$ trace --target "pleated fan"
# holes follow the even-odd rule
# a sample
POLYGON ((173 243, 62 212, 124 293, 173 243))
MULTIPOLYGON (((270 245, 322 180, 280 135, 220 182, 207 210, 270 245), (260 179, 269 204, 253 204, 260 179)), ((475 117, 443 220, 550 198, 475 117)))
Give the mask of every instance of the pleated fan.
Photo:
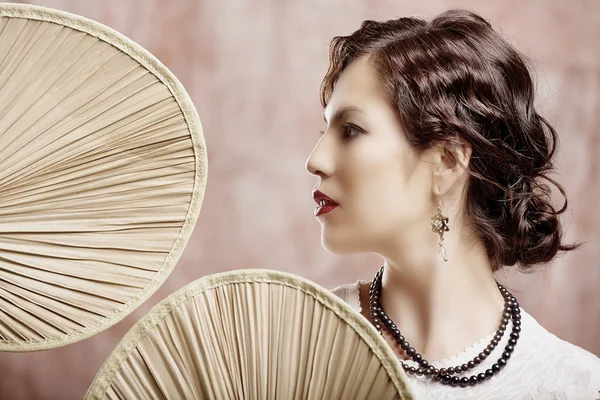
POLYGON ((288 273, 260 269, 232 271, 208 276, 191 283, 161 302, 136 324, 116 347, 100 369, 84 399, 139 400, 177 399, 214 400, 242 399, 247 400, 294 399, 361 400, 412 399, 404 373, 391 349, 367 320, 331 292, 308 280, 288 273))
POLYGON ((72 14, 34 6, 0 3, 0 351, 28 351, 54 348, 88 337, 116 323, 151 295, 166 278, 179 258, 196 222, 203 196, 206 177, 206 151, 199 118, 181 83, 151 54, 124 36, 101 24, 72 14))

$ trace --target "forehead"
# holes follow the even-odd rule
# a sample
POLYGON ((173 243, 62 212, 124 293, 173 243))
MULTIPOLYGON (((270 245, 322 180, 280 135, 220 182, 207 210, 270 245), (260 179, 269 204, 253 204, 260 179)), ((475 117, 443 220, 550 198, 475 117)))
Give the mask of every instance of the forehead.
POLYGON ((367 57, 362 57, 351 62, 341 74, 336 83, 331 97, 323 114, 328 121, 332 114, 338 109, 348 107, 357 107, 365 110, 374 106, 379 106, 386 105, 386 100, 383 95, 376 69, 367 57))

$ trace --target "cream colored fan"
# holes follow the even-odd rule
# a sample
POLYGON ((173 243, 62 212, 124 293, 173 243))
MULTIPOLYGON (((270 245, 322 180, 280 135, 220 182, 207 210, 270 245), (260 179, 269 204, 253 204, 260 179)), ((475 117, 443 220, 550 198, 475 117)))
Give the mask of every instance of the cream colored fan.
POLYGON ((412 399, 404 373, 391 349, 366 319, 329 291, 307 280, 290 274, 267 270, 239 270, 205 277, 190 284, 161 302, 131 329, 104 363, 84 399, 141 399, 247 400, 294 399, 361 400, 412 399))
POLYGON ((0 4, 0 351, 28 351, 58 347, 90 336, 116 323, 152 294, 171 272, 192 232, 201 204, 206 180, 206 153, 200 122, 192 103, 181 84, 160 62, 138 45, 107 27, 78 16, 39 7, 11 4, 0 4))

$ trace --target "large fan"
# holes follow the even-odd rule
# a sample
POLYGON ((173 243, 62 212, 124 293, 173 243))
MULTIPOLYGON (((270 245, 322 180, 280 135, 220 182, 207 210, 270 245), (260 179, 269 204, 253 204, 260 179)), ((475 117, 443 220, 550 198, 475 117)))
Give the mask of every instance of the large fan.
POLYGON ((178 260, 195 224, 203 197, 206 175, 206 153, 200 122, 192 103, 181 84, 164 66, 143 48, 103 25, 78 16, 39 7, 13 4, 0 4, 0 351, 28 351, 58 347, 90 336, 116 323, 152 294, 166 278, 178 260))
POLYGON ((87 393, 86 399, 153 400, 166 399, 223 400, 235 399, 254 400, 314 400, 412 399, 405 376, 393 352, 368 321, 329 291, 307 280, 290 274, 267 270, 239 270, 205 277, 188 285, 160 303, 132 328, 104 363, 87 393))

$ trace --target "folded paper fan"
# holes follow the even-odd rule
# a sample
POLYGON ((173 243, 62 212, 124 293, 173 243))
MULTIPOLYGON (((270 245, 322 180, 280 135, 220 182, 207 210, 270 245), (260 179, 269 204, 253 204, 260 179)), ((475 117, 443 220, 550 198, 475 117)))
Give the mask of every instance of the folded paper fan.
POLYGON ((249 400, 292 399, 363 400, 412 399, 403 371, 392 350, 367 320, 331 292, 307 280, 290 274, 267 270, 238 270, 204 277, 190 284, 161 302, 133 327, 106 360, 86 394, 85 399, 173 399, 218 400, 241 399, 249 400))
POLYGON ((29 351, 53 348, 86 338, 116 323, 151 295, 166 278, 179 258, 196 222, 203 196, 206 176, 206 153, 200 122, 192 103, 181 84, 162 64, 143 48, 108 27, 78 16, 41 7, 0 3, 0 351, 29 351))

